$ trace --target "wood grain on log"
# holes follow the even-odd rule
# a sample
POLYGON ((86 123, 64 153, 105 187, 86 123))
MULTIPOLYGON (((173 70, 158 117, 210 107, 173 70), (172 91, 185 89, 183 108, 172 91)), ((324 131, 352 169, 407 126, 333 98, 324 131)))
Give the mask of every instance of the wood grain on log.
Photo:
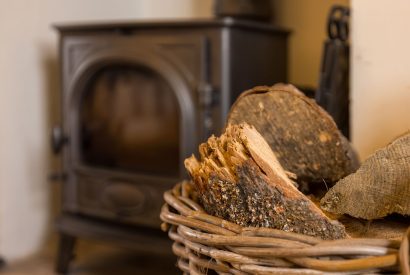
POLYGON ((321 201, 321 207, 330 212, 341 214, 348 214, 354 217, 368 219, 375 219, 384 217, 392 213, 396 213, 404 215, 410 215, 410 132, 395 140, 386 147, 377 151, 364 162, 357 172, 348 176, 341 180, 325 194, 321 201))
POLYGON ((324 239, 333 239, 345 237, 344 227, 340 223, 331 220, 312 202, 296 188, 264 139, 253 126, 245 124, 227 126, 224 134, 217 138, 213 136, 209 138, 207 142, 200 145, 200 161, 193 156, 185 160, 185 165, 193 180, 198 190, 200 200, 206 211, 210 214, 236 223, 242 226, 270 227, 303 234, 320 237, 324 239))
POLYGON ((227 125, 245 122, 255 127, 268 143, 284 169, 296 174, 299 180, 311 182, 323 182, 323 180, 334 182, 356 170, 358 166, 357 158, 350 144, 342 135, 331 117, 319 106, 313 100, 308 98, 291 85, 278 84, 271 87, 264 86, 256 87, 243 93, 233 105, 228 116, 227 125))

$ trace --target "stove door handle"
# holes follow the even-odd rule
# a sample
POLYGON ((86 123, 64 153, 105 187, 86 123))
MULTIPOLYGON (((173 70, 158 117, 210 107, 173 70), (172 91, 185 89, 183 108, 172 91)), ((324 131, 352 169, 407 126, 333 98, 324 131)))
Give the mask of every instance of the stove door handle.
POLYGON ((52 128, 51 135, 51 147, 54 154, 59 154, 61 151, 63 146, 67 143, 68 143, 68 137, 64 135, 61 126, 55 126, 52 128))

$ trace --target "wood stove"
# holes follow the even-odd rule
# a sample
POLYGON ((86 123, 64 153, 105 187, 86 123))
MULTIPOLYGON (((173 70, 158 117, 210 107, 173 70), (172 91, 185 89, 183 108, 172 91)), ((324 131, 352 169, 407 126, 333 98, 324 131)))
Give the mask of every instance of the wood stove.
POLYGON ((170 245, 163 233, 159 232, 160 224, 159 216, 163 192, 179 180, 186 177, 183 160, 196 151, 197 145, 213 133, 219 134, 230 106, 241 92, 256 85, 286 81, 287 31, 267 24, 225 18, 219 19, 179 22, 149 22, 143 23, 129 22, 94 24, 65 25, 57 26, 60 36, 62 125, 53 129, 53 149, 62 155, 63 211, 57 224, 61 237, 57 267, 59 272, 66 272, 77 237, 98 238, 128 245, 163 248, 170 245))

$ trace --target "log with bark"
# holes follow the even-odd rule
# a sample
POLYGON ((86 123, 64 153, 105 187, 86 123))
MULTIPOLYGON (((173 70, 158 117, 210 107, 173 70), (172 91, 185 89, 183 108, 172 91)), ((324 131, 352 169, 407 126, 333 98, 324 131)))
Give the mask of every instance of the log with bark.
POLYGON ((298 190, 289 178, 289 174, 284 170, 267 143, 254 127, 245 124, 227 126, 225 133, 218 138, 214 136, 210 137, 206 143, 201 144, 199 148, 200 160, 193 156, 185 160, 185 165, 198 191, 200 201, 208 213, 236 223, 242 226, 270 227, 327 239, 338 239, 346 236, 345 229, 339 222, 331 220, 317 206, 298 190))
POLYGON ((348 214, 354 217, 372 220, 384 217, 395 212, 402 215, 410 215, 410 131, 395 140, 384 148, 377 151, 366 160, 356 173, 350 175, 337 182, 335 186, 330 189, 321 201, 321 207, 327 211, 339 214, 348 214))
POLYGON ((287 170, 296 174, 299 180, 307 182, 335 182, 341 178, 355 171, 358 167, 357 157, 346 138, 341 134, 332 118, 322 108, 291 85, 277 84, 271 87, 264 86, 256 87, 243 93, 236 101, 232 107, 228 116, 227 124, 238 124, 244 122, 254 126, 262 135, 268 143, 283 167, 287 170))

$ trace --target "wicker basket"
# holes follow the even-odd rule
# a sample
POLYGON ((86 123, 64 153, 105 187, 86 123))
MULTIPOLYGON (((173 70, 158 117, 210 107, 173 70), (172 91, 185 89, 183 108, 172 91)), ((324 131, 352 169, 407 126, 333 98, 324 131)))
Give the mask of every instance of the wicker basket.
POLYGON ((162 228, 169 231, 169 236, 174 242, 172 249, 175 255, 179 256, 178 267, 186 274, 250 274, 373 274, 384 273, 393 274, 400 273, 410 275, 409 260, 409 249, 410 227, 401 241, 381 239, 362 239, 355 238, 327 241, 304 235, 267 228, 246 228, 219 218, 206 214, 202 207, 196 203, 196 195, 190 182, 185 181, 176 185, 172 190, 165 192, 164 197, 166 203, 161 210, 161 218, 164 222, 162 228))

